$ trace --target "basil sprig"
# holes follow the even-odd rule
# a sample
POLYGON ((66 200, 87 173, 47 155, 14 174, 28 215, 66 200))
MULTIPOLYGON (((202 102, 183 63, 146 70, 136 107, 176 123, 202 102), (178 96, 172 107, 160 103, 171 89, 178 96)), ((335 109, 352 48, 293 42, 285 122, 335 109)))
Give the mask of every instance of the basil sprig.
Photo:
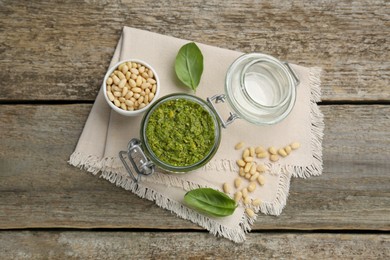
POLYGON ((193 41, 181 47, 176 57, 175 64, 175 71, 177 76, 182 83, 191 89, 195 92, 199 84, 203 71, 203 56, 199 48, 193 41))
POLYGON ((184 197, 184 202, 190 207, 202 213, 216 217, 223 217, 228 216, 233 214, 237 206, 235 201, 225 194, 219 191, 209 188, 197 188, 199 189, 192 190, 186 193, 184 197))

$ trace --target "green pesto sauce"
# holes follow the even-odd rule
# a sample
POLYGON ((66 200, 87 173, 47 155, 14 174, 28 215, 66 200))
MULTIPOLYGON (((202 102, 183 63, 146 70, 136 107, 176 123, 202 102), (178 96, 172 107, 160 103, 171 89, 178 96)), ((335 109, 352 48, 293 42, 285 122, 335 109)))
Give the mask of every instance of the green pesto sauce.
POLYGON ((213 147, 215 140, 215 127, 211 115, 199 103, 184 99, 175 99, 164 102, 155 109, 150 116, 146 128, 146 139, 152 151, 158 159, 168 164, 179 167, 192 165, 203 159, 213 147))

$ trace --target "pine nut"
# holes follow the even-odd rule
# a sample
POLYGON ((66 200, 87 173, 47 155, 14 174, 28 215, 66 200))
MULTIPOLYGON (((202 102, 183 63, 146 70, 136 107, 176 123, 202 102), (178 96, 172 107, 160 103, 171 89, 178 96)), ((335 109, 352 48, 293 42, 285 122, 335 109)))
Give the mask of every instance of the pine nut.
POLYGON ((114 83, 117 85, 119 84, 120 80, 116 75, 113 75, 112 78, 114 83))
POLYGON ((253 192, 256 188, 256 183, 254 182, 250 182, 250 183, 247 188, 248 190, 248 192, 253 192))
POLYGON ((244 161, 248 163, 253 162, 254 158, 250 156, 248 156, 244 158, 244 161))
POLYGON ((245 168, 241 167, 239 169, 239 175, 242 177, 246 176, 245 175, 244 169, 245 168))
POLYGON ((253 157, 255 156, 255 148, 254 147, 250 147, 249 149, 250 153, 250 156, 253 157))
POLYGON ((286 146, 284 149, 286 152, 288 156, 291 152, 292 150, 292 149, 290 145, 286 146))
POLYGON ((244 146, 244 142, 240 142, 236 144, 234 148, 235 150, 239 150, 240 149, 244 146))
POLYGON ((282 156, 282 157, 286 157, 287 155, 286 151, 282 148, 281 147, 278 151, 278 154, 282 156))
POLYGON ((250 181, 254 181, 259 177, 260 173, 257 172, 251 176, 250 181))
POLYGON ((261 200, 257 198, 258 199, 256 199, 252 201, 252 205, 255 206, 255 207, 260 205, 261 204, 261 200))
POLYGON ((258 164, 256 170, 260 173, 262 173, 266 171, 266 169, 264 165, 263 164, 259 164, 259 166, 258 164))
POLYGON ((244 171, 245 173, 249 173, 249 172, 251 168, 252 164, 253 163, 249 162, 245 164, 244 171))
POLYGON ((124 96, 125 97, 128 92, 128 88, 126 87, 124 87, 122 91, 122 96, 124 96))
POLYGON ((248 197, 244 197, 244 203, 245 205, 249 205, 251 202, 250 198, 248 197))
POLYGON ((134 102, 130 100, 125 100, 125 104, 130 107, 133 107, 134 106, 134 102))
POLYGON ((265 152, 264 148, 260 146, 259 146, 255 148, 255 152, 256 154, 265 152))
POLYGON ((142 85, 143 81, 142 82, 142 77, 140 76, 138 76, 136 80, 136 86, 138 87, 142 85))
POLYGON ((139 73, 138 69, 134 68, 131 68, 130 71, 132 74, 139 75, 139 73))
POLYGON ((108 85, 111 85, 113 83, 113 79, 110 77, 108 77, 106 81, 107 86, 108 85))
POLYGON ((248 196, 248 189, 247 188, 243 188, 241 191, 242 193, 242 195, 244 198, 248 196))
POLYGON ((113 93, 115 97, 121 97, 122 95, 122 93, 118 91, 117 91, 113 93))
POLYGON ((234 198, 235 201, 238 202, 242 199, 242 193, 239 191, 235 193, 234 198))
POLYGON ((253 175, 256 173, 256 169, 257 167, 255 163, 253 163, 250 170, 250 174, 253 175))
POLYGON ((110 101, 114 101, 115 98, 113 94, 111 93, 113 92, 107 91, 107 95, 110 101))
POLYGON ((121 107, 123 110, 127 110, 127 107, 125 103, 121 103, 121 107))
POLYGON ((255 215, 254 211, 250 208, 246 208, 245 211, 247 215, 251 218, 253 218, 255 215))
POLYGON ((118 85, 119 88, 123 88, 126 84, 127 81, 125 77, 124 79, 121 79, 118 85))
POLYGON ((138 93, 142 92, 142 89, 138 87, 133 88, 131 89, 134 93, 138 93))
POLYGON ((236 161, 237 165, 241 167, 243 167, 247 164, 241 159, 240 159, 236 161))
POLYGON ((257 179, 258 183, 262 186, 264 185, 265 181, 265 179, 263 175, 259 175, 257 179))
POLYGON ((121 104, 119 100, 118 99, 114 99, 114 104, 118 107, 120 107, 121 104))
POLYGON ((268 152, 273 155, 277 154, 277 151, 275 147, 271 146, 270 148, 269 146, 268 152))
POLYGON ((129 70, 128 66, 125 64, 122 68, 122 70, 121 68, 122 73, 126 75, 129 70))
POLYGON ((237 190, 240 186, 242 182, 241 178, 236 178, 234 181, 234 185, 236 189, 237 187, 237 190))
POLYGON ((250 153, 249 149, 245 149, 242 154, 242 158, 245 160, 246 157, 249 157, 250 153))
POLYGON ((151 84, 156 84, 156 80, 152 79, 153 78, 148 78, 147 81, 148 82, 151 84))
POLYGON ((265 158, 269 155, 268 154, 267 152, 260 152, 262 153, 257 153, 257 158, 265 158))
POLYGON ((293 151, 294 150, 295 150, 299 148, 300 147, 300 143, 298 142, 294 142, 290 144, 290 145, 293 151))
POLYGON ((244 177, 249 180, 252 175, 250 173, 246 173, 244 177))
POLYGON ((117 75, 120 80, 126 79, 125 75, 120 71, 118 71, 117 75))
POLYGON ((227 194, 231 193, 230 192, 230 187, 228 183, 224 183, 223 186, 223 191, 227 194))
POLYGON ((279 160, 279 156, 277 154, 274 154, 270 155, 270 160, 273 162, 275 162, 279 160))

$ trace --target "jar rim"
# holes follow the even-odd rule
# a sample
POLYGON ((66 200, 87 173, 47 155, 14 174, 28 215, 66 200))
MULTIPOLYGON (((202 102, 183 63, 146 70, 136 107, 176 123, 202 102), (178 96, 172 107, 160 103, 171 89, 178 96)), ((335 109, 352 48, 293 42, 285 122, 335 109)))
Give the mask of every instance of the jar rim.
POLYGON ((210 107, 207 102, 200 98, 193 95, 188 94, 184 93, 173 93, 160 98, 153 104, 143 117, 141 124, 140 133, 141 141, 146 154, 153 163, 161 168, 170 172, 177 173, 184 173, 193 170, 197 169, 206 164, 214 155, 218 149, 221 139, 221 130, 220 123, 216 116, 214 112, 210 107), (201 105, 204 110, 208 112, 211 117, 214 124, 214 143, 206 155, 200 160, 195 163, 189 165, 181 166, 175 166, 167 163, 163 161, 154 153, 149 144, 146 135, 146 130, 148 123, 150 117, 155 109, 166 102, 175 99, 183 99, 191 101, 201 105))

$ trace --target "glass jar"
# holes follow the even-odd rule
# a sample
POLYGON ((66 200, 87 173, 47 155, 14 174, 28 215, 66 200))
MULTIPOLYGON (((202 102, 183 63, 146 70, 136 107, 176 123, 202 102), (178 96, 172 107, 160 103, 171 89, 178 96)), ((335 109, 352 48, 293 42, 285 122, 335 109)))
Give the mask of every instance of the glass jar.
POLYGON ((152 105, 146 112, 141 122, 140 139, 132 139, 129 143, 127 151, 122 151, 118 154, 130 175, 135 181, 139 180, 140 175, 149 175, 153 173, 156 166, 166 171, 176 173, 185 173, 199 168, 207 163, 214 155, 218 149, 221 138, 221 126, 225 128, 236 119, 240 118, 257 125, 270 125, 281 121, 290 113, 295 103, 296 95, 296 87, 299 83, 299 79, 290 67, 288 63, 284 63, 271 56, 258 53, 249 53, 241 56, 234 61, 229 68, 226 75, 225 86, 225 94, 220 94, 207 98, 207 102, 195 96, 184 94, 172 94, 161 98, 152 105), (152 149, 146 134, 148 124, 150 117, 158 107, 171 100, 184 100, 198 104, 209 114, 214 126, 214 143, 206 154, 198 161, 189 165, 177 166, 171 164, 163 161, 152 149), (234 112, 230 112, 229 118, 225 121, 220 115, 215 107, 214 103, 224 102, 227 99, 234 112), (126 161, 127 156, 137 174, 137 178, 132 172, 126 161))
POLYGON ((295 103, 296 95, 296 87, 299 83, 299 79, 292 70, 288 63, 284 63, 271 56, 259 53, 249 53, 241 56, 233 62, 227 71, 225 85, 225 91, 227 99, 237 116, 250 122, 259 125, 269 125, 277 123, 284 119, 291 111, 295 103))

